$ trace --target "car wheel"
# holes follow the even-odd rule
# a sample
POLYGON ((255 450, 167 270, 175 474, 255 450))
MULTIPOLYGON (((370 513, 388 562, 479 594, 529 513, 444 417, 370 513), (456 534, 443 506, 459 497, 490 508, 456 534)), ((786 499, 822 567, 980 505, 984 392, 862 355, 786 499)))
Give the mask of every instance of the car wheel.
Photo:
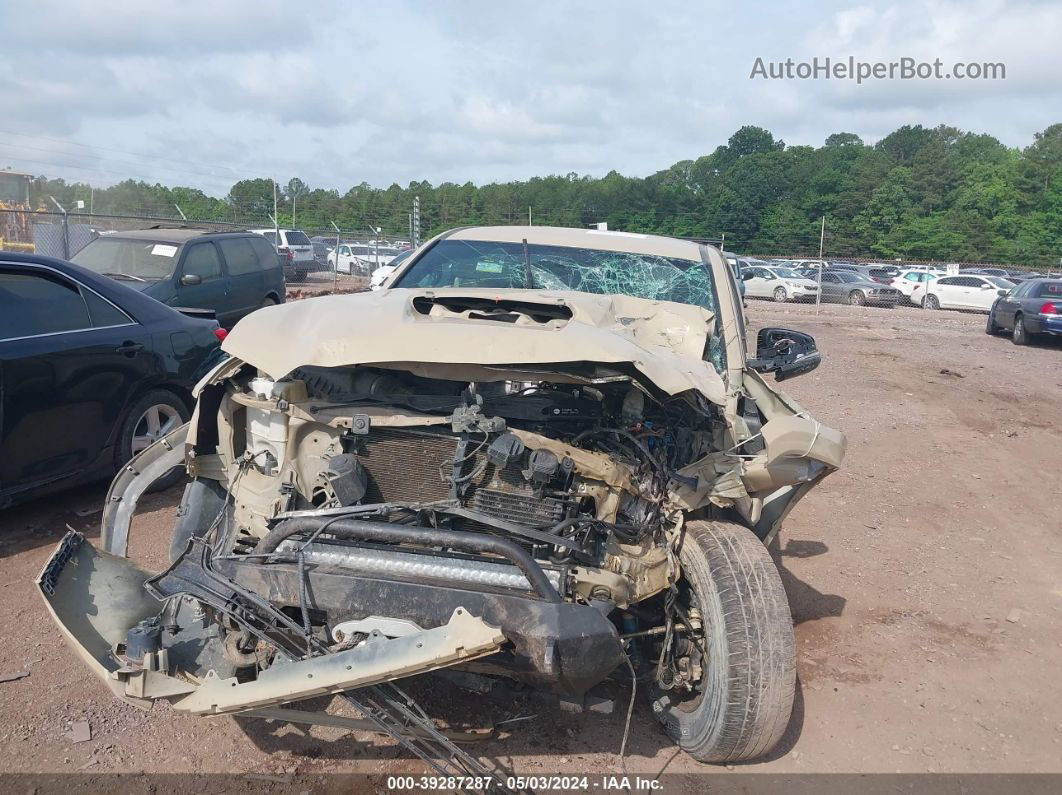
MULTIPOLYGON (((129 460, 156 441, 188 421, 190 415, 183 401, 171 392, 164 390, 152 390, 135 400, 126 413, 120 426, 115 451, 115 470, 121 469, 129 460)), ((177 467, 154 482, 148 491, 158 491, 170 487, 180 479, 183 469, 177 467)))
POLYGON ((667 732, 682 749, 699 761, 720 763, 753 759, 768 753, 781 738, 790 720, 795 688, 795 650, 792 618, 781 578, 766 547, 750 530, 735 523, 694 521, 688 522, 679 556, 681 562, 680 601, 687 600, 687 616, 696 611, 704 628, 701 641, 706 660, 696 651, 697 660, 686 664, 686 670, 700 675, 691 691, 654 689, 653 710, 667 732))
POLYGON ((938 298, 933 294, 927 296, 924 300, 924 307, 930 310, 940 310, 940 304, 938 298))
POLYGON ((852 305, 859 306, 865 305, 866 301, 865 295, 860 291, 857 290, 850 293, 848 302, 852 305))
POLYGON ((994 317, 994 311, 990 310, 987 318, 986 329, 986 334, 994 336, 999 334, 1002 330, 996 323, 994 317))
POLYGON ((1029 341, 1029 335, 1025 327, 1023 317, 1019 314, 1015 318, 1011 341, 1016 345, 1027 345, 1029 341))
POLYGON ((779 287, 774 290, 773 295, 773 300, 780 303, 788 300, 788 297, 785 288, 779 287))

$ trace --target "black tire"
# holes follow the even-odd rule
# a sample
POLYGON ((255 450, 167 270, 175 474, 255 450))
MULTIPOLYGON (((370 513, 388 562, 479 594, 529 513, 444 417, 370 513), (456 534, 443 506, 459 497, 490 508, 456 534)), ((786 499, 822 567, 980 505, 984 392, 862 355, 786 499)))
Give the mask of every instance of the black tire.
POLYGON ((866 304, 866 297, 861 291, 855 290, 849 294, 848 303, 855 306, 862 306, 866 304))
POLYGON ((786 291, 784 287, 779 287, 774 290, 773 295, 773 301, 781 303, 788 301, 788 296, 786 291))
POLYGON ((994 310, 990 310, 987 318, 986 327, 986 334, 993 336, 997 335, 1002 331, 1001 327, 996 324, 994 316, 994 310))
MULTIPOLYGON (((158 415, 160 420, 165 416, 166 422, 160 422, 157 436, 163 436, 175 427, 188 421, 190 414, 183 400, 173 393, 166 390, 156 389, 139 396, 128 408, 120 424, 115 449, 114 467, 116 471, 120 469, 137 453, 144 449, 145 437, 155 435, 148 418, 149 412, 154 408, 159 408, 158 415)), ((173 485, 182 477, 184 467, 175 467, 152 484, 148 491, 160 491, 173 485)))
POLYGON ((1022 315, 1018 314, 1015 318, 1011 339, 1013 344, 1021 346, 1029 344, 1031 334, 1027 332, 1022 315))
POLYGON ((680 558, 684 578, 701 611, 708 660, 701 678, 701 693, 683 699, 671 691, 655 690, 653 710, 669 735, 685 751, 699 761, 721 763, 754 759, 767 753, 779 742, 790 720, 795 688, 795 645, 791 613, 778 570, 763 543, 749 529, 733 523, 694 521, 687 524, 680 558))
POLYGON ((930 294, 925 297, 924 304, 925 308, 931 310, 940 310, 940 304, 938 298, 934 295, 930 294))

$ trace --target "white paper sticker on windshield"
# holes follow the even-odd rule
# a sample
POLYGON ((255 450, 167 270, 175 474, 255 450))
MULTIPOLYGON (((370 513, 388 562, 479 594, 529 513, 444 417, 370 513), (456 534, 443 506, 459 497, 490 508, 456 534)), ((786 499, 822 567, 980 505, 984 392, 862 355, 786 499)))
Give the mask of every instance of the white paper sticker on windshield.
POLYGON ((153 255, 169 257, 174 257, 177 251, 178 247, 173 245, 159 244, 155 244, 150 252, 153 255))

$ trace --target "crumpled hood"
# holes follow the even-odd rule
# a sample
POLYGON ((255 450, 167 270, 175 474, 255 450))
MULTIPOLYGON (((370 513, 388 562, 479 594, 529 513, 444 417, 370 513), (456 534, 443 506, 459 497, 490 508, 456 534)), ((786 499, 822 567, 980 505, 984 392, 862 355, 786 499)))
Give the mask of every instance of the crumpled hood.
POLYGON ((277 379, 302 366, 338 367, 365 364, 420 363, 424 365, 542 365, 577 362, 632 365, 661 390, 672 395, 695 388, 713 402, 723 403, 725 392, 722 380, 711 364, 701 358, 713 325, 713 313, 696 306, 617 295, 599 295, 567 291, 469 289, 451 288, 428 290, 397 289, 308 299, 259 310, 241 320, 224 341, 223 350, 277 379), (486 319, 483 312, 453 310, 447 300, 455 298, 483 299, 490 302, 522 302, 572 316, 545 320, 517 312, 515 320, 486 319))

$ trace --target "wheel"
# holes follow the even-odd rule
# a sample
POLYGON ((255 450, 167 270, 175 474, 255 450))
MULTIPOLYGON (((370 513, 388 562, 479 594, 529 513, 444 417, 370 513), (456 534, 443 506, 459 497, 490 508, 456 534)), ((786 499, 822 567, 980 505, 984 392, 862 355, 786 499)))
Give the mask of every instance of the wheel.
MULTIPOLYGON (((120 426, 115 449, 115 470, 120 469, 134 456, 173 430, 188 421, 190 415, 187 408, 181 399, 167 390, 152 390, 135 400, 126 413, 120 426)), ((174 484, 181 477, 182 469, 177 467, 160 478, 150 487, 151 492, 162 490, 174 484)))
POLYGON ((924 302, 924 308, 931 310, 940 310, 940 304, 938 298, 934 295, 930 294, 925 297, 924 302))
POLYGON ((861 291, 855 290, 850 293, 848 302, 852 305, 859 306, 865 305, 866 299, 864 295, 861 291))
POLYGON ((1022 315, 1018 314, 1015 318, 1013 330, 1011 339, 1014 345, 1027 345, 1029 342, 1029 334, 1025 327, 1022 315))
POLYGON ((1002 330, 996 323, 994 317, 994 311, 990 310, 987 318, 986 329, 986 334, 994 336, 999 334, 1002 330))
POLYGON ((653 710, 667 732, 682 749, 701 762, 727 762, 754 759, 770 751, 782 736, 790 720, 795 688, 795 650, 792 618, 781 578, 765 546, 749 529, 733 523, 689 521, 679 555, 683 574, 679 591, 689 603, 688 616, 698 611, 704 628, 702 640, 708 659, 697 663, 701 673, 692 691, 655 689, 653 710))
POLYGON ((774 290, 773 296, 774 302, 783 302, 787 301, 788 297, 785 288, 779 287, 774 290))

